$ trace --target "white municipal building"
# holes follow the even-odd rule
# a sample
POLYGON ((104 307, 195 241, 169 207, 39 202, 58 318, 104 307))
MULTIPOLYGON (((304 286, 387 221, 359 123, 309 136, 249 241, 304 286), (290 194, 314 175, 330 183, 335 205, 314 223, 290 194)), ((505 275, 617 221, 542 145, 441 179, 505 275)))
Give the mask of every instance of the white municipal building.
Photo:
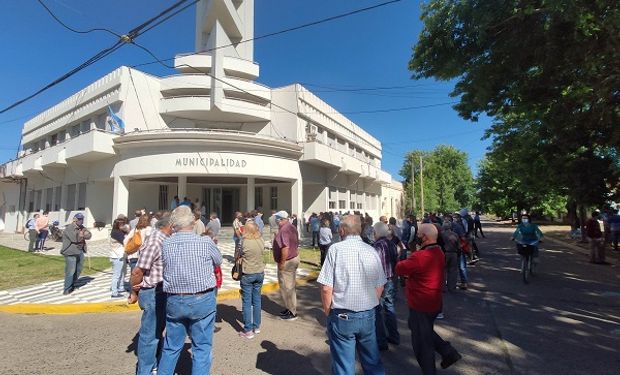
POLYGON ((367 212, 376 219, 381 215, 398 216, 402 214, 402 185, 381 169, 382 147, 378 140, 299 84, 273 89, 256 82, 260 68, 253 60, 253 41, 254 24, 254 0, 235 1, 235 6, 219 6, 217 1, 202 1, 197 4, 196 52, 177 55, 174 62, 178 74, 160 77, 122 66, 26 122, 22 131, 22 150, 19 157, 0 166, 0 217, 6 232, 21 231, 27 218, 40 211, 50 210, 50 221, 59 220, 62 225, 68 223, 76 212, 83 212, 90 228, 98 222, 109 226, 116 215, 144 207, 152 211, 168 209, 174 196, 197 198, 211 211, 217 212, 225 224, 231 222, 233 211, 247 211, 261 207, 268 217, 270 209, 285 209, 300 216, 314 212, 367 212), (124 122, 124 134, 117 130, 115 116, 124 122))

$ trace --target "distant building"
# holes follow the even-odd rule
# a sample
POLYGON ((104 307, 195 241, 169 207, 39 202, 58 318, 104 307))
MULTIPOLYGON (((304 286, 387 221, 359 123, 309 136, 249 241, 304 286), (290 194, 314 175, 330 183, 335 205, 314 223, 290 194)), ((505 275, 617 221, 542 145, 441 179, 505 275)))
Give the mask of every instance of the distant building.
POLYGON ((402 208, 402 186, 381 169, 382 148, 379 141, 299 84, 272 89, 254 81, 259 77, 259 66, 253 62, 253 42, 242 42, 253 38, 254 1, 245 0, 235 9, 217 6, 218 2, 199 2, 197 12, 196 53, 177 55, 174 62, 179 74, 165 77, 158 77, 126 67, 119 68, 26 122, 22 131, 22 150, 19 157, 0 166, 0 217, 8 231, 21 230, 27 218, 34 212, 49 210, 51 220, 67 223, 76 211, 84 212, 86 226, 93 227, 95 221, 109 224, 118 213, 128 213, 141 206, 151 210, 168 209, 174 195, 204 202, 207 212, 216 211, 225 223, 232 221, 232 213, 261 207, 264 211, 286 209, 294 213, 332 211, 362 211, 374 217, 400 215, 402 208))

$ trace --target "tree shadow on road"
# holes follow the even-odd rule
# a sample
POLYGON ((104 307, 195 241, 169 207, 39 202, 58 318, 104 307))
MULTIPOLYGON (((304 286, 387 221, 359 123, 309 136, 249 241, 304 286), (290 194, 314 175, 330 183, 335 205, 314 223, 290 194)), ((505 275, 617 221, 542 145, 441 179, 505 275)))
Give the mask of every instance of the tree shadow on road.
POLYGON ((275 375, 287 375, 291 373, 293 366, 296 375, 322 375, 322 372, 316 369, 313 364, 310 357, 299 354, 293 350, 280 349, 277 345, 270 341, 264 340, 260 345, 267 351, 257 354, 256 368, 263 371, 268 374, 275 375))

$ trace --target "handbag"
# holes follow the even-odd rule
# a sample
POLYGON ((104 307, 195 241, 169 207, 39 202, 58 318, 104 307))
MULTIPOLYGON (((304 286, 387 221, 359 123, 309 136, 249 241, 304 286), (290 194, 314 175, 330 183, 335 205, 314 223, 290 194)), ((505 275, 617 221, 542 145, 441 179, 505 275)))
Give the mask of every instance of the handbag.
POLYGON ((134 234, 129 240, 125 246, 125 252, 127 255, 131 255, 139 250, 142 244, 142 240, 140 231, 136 230, 134 234))
POLYGON ((461 238, 460 239, 460 245, 461 249, 465 254, 469 254, 471 253, 471 249, 469 241, 465 239, 461 238))
POLYGON ((236 281, 240 281, 243 272, 242 271, 242 260, 244 260, 240 257, 236 259, 235 263, 232 268, 231 275, 232 279, 236 281))

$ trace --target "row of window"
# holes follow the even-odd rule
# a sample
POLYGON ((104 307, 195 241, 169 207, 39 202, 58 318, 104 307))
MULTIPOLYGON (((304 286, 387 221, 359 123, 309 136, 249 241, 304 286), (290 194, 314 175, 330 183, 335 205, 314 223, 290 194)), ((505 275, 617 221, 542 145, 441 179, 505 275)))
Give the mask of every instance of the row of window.
MULTIPOLYGON (((360 191, 349 191, 349 210, 360 210, 364 209, 373 210, 377 208, 376 195, 374 194, 368 194, 364 195, 364 193, 360 191)), ((347 189, 343 188, 329 187, 328 208, 331 209, 346 210, 347 208, 346 200, 347 194, 347 189)))
POLYGON ((28 199, 27 203, 29 212, 44 211, 58 211, 62 209, 69 211, 78 210, 84 210, 86 205, 86 183, 66 185, 66 199, 63 205, 62 200, 63 186, 58 186, 51 188, 36 190, 30 190, 27 195, 28 199))
POLYGON ((41 138, 28 143, 24 145, 23 150, 27 153, 33 153, 61 143, 93 130, 93 123, 95 129, 111 131, 112 130, 108 115, 106 112, 72 125, 69 125, 61 129, 56 133, 47 135, 41 138))
POLYGON ((311 139, 316 139, 330 147, 347 154, 353 157, 364 161, 378 167, 379 163, 375 157, 369 154, 361 148, 356 146, 352 143, 349 142, 347 149, 347 141, 324 129, 320 126, 309 123, 306 126, 306 131, 310 136, 311 139), (316 125, 317 134, 312 134, 313 130, 311 128, 316 125))

